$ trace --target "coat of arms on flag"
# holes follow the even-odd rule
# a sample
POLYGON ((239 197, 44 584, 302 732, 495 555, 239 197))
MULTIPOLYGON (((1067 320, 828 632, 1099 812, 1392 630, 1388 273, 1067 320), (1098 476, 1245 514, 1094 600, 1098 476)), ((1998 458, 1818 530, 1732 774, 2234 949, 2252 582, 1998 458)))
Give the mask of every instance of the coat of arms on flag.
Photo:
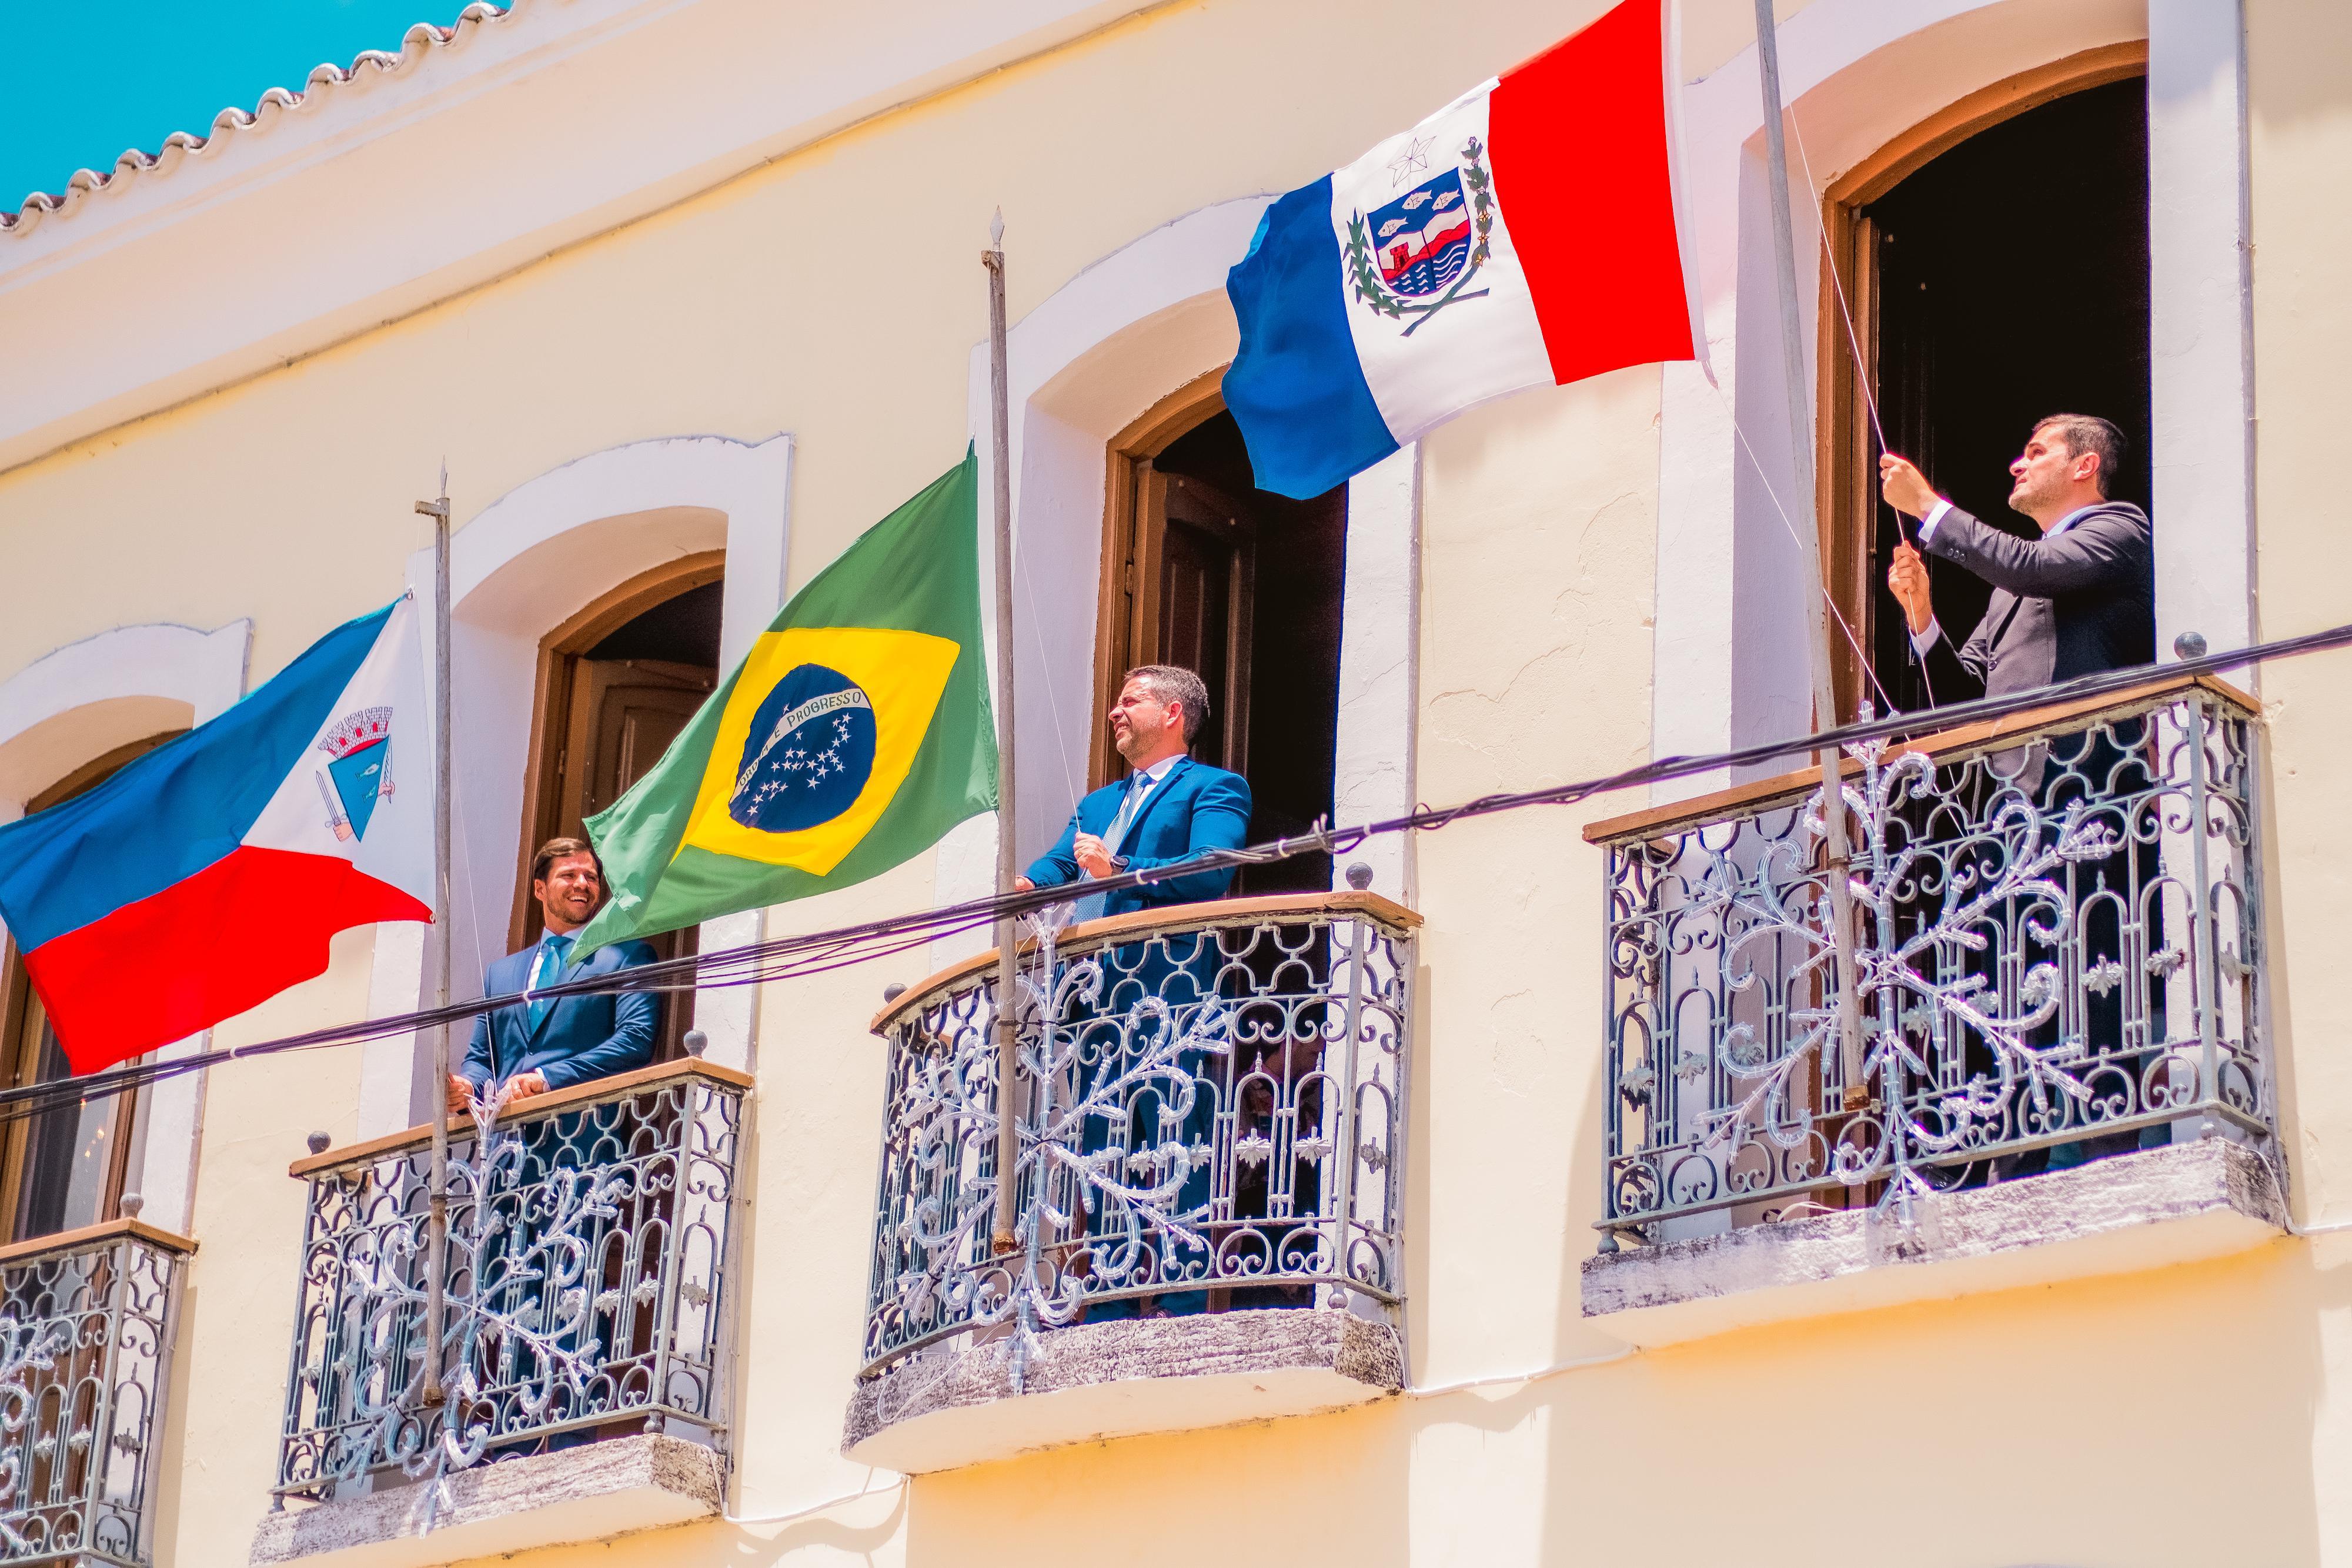
MULTIPOLYGON (((1415 319, 1402 331, 1409 336, 1426 317, 1454 302, 1485 297, 1487 289, 1467 289, 1491 254, 1490 235, 1494 225, 1491 179, 1484 166, 1482 143, 1473 135, 1460 151, 1461 162, 1368 214, 1357 211, 1350 216, 1349 258, 1355 299, 1381 316, 1415 319)), ((1412 143, 1392 165, 1401 180, 1426 166, 1426 140, 1412 143)))
POLYGON ((1622 0, 1580 32, 1375 145, 1357 161, 1275 201, 1228 280, 1240 345, 1222 385, 1262 488, 1298 498, 1317 497, 1473 405, 1524 388, 1564 383, 1630 365, 1694 358, 1704 349, 1674 192, 1674 69, 1668 0, 1622 0))
POLYGON ((363 837, 378 800, 394 793, 388 763, 393 709, 386 705, 360 709, 342 717, 318 742, 317 748, 331 758, 326 768, 314 774, 328 811, 327 825, 341 841, 363 837))

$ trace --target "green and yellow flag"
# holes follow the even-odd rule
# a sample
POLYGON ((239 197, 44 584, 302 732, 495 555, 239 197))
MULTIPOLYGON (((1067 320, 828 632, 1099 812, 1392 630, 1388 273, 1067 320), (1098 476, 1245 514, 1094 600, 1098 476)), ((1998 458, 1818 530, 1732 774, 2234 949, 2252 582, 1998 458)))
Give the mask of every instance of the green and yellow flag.
POLYGON ((952 826, 997 804, 996 751, 982 652, 978 585, 976 460, 969 450, 964 461, 871 528, 794 597, 647 775, 585 826, 604 862, 613 897, 580 936, 575 957, 615 941, 677 929, 723 915, 813 895, 874 877, 929 848, 952 826))

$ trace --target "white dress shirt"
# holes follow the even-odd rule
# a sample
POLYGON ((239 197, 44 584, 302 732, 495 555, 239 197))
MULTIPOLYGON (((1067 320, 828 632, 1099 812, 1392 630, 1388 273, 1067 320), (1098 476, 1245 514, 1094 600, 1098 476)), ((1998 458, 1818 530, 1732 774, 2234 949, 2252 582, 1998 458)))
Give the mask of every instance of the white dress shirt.
MULTIPOLYGON (((1928 544, 1936 528, 1952 508, 1952 503, 1939 497, 1935 506, 1917 524, 1917 544, 1923 548, 1928 544)), ((1923 655, 1944 635, 1939 622, 1932 617, 1928 628, 1912 634, 1914 650, 1923 655)), ((2055 538, 2095 507, 2085 507, 2068 513, 2042 536, 2045 540, 2055 538)))

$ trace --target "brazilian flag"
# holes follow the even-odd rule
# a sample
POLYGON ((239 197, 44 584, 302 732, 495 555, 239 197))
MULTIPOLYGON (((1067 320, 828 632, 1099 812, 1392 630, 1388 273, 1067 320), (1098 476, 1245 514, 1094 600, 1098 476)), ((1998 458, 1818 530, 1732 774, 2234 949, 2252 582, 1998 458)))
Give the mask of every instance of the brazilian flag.
POLYGON ((677 929, 724 915, 813 895, 869 879, 929 849, 954 825, 997 804, 996 749, 982 655, 977 562, 977 461, 969 449, 963 461, 867 531, 793 599, 649 772, 585 827, 604 864, 612 899, 580 935, 575 957, 614 942, 677 929))

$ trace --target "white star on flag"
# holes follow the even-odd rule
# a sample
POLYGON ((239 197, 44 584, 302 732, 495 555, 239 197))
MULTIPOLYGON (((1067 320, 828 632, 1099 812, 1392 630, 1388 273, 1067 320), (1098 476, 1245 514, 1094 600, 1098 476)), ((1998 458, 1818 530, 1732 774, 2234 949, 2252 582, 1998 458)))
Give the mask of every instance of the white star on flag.
POLYGON ((1416 172, 1425 172, 1429 166, 1427 154, 1435 138, 1409 138, 1405 146, 1397 158, 1388 165, 1393 175, 1393 183, 1399 185, 1405 183, 1416 172))

